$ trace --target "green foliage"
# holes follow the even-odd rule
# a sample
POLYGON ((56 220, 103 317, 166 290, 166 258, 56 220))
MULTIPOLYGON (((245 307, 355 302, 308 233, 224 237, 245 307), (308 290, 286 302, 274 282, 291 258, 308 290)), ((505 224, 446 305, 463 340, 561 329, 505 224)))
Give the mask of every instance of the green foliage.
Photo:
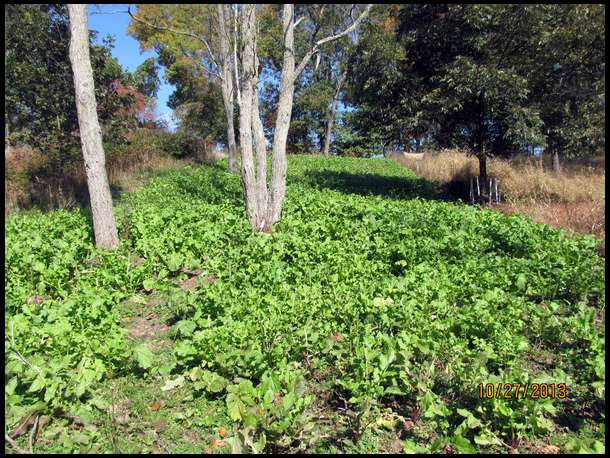
POLYGON ((351 70, 348 74, 347 83, 347 102, 356 109, 345 120, 347 126, 366 141, 372 143, 381 151, 387 144, 406 144, 411 136, 417 137, 427 130, 413 121, 416 116, 416 102, 420 96, 421 79, 416 78, 405 59, 405 52, 396 36, 395 26, 397 13, 396 8, 388 5, 379 5, 378 19, 370 24, 363 26, 356 49, 350 56, 348 65, 351 70))
POLYGON ((533 55, 529 66, 521 71, 530 82, 535 105, 544 123, 549 149, 569 158, 597 154, 605 148, 605 8, 601 5, 572 4, 568 5, 542 5, 530 12, 530 21, 526 23, 526 27, 533 21, 536 32, 530 51, 533 55))
MULTIPOLYGON (((315 57, 300 75, 296 82, 293 107, 287 145, 287 153, 309 153, 323 149, 329 115, 334 95, 338 91, 339 97, 343 92, 343 81, 342 76, 347 70, 349 55, 353 50, 354 33, 340 39, 326 43, 318 49, 315 57)), ((274 128, 276 106, 279 95, 279 85, 283 50, 282 45, 281 10, 279 5, 266 5, 256 13, 259 24, 258 49, 264 71, 262 79, 266 84, 261 92, 262 98, 263 124, 270 130, 274 128)), ((304 4, 295 6, 295 17, 301 17, 304 21, 295 30, 296 65, 303 55, 309 51, 314 42, 324 37, 331 36, 348 27, 353 19, 362 12, 344 4, 304 4)), ((339 114, 334 114, 335 125, 339 114)))
POLYGON ((125 157, 130 156, 137 157, 141 157, 147 153, 162 155, 170 155, 179 158, 195 156, 197 149, 197 138, 183 130, 172 132, 156 129, 141 128, 133 130, 125 141, 121 143, 111 142, 105 142, 104 146, 107 159, 111 160, 117 157, 125 157))
POLYGON ((181 129, 191 135, 195 134, 201 138, 206 138, 210 137, 221 141, 226 135, 225 118, 221 90, 217 83, 206 78, 204 74, 190 63, 181 59, 167 58, 163 61, 167 66, 166 75, 167 81, 177 89, 170 95, 168 106, 174 110, 179 120, 181 129))
POLYGON ((384 144, 383 139, 373 128, 370 135, 360 135, 360 131, 357 127, 358 117, 363 114, 363 110, 357 112, 345 113, 336 128, 335 137, 333 148, 337 155, 341 156, 356 157, 369 157, 375 154, 383 154, 383 148, 384 144))
POLYGON ((87 398, 98 383, 119 370, 149 373, 157 370, 145 348, 125 344, 117 305, 139 292, 172 291, 170 307, 175 307, 173 362, 162 369, 166 392, 192 387, 199 396, 224 401, 216 416, 230 416, 235 426, 230 444, 245 451, 311 450, 317 436, 339 437, 340 431, 321 431, 326 423, 311 422, 321 405, 341 416, 355 440, 370 437, 383 411, 410 418, 416 425, 404 433, 404 451, 500 451, 518 439, 531 442, 566 431, 574 449, 598 450, 603 433, 595 432, 585 441, 571 421, 603 427, 605 341, 600 319, 605 309, 604 260, 596 255, 594 238, 566 236, 562 231, 513 216, 442 201, 437 188, 387 160, 293 156, 289 160, 287 197, 282 220, 272 236, 253 234, 244 214, 240 179, 218 167, 189 168, 165 173, 137 192, 122 199, 117 212, 120 225, 128 227, 130 236, 115 253, 94 250, 86 214, 77 212, 19 215, 7 218, 5 275, 6 419, 10 429, 34 406, 93 409, 87 398), (567 383, 572 389, 570 400, 478 399, 479 383, 567 383), (199 278, 196 290, 183 292, 174 284, 197 265, 214 281, 199 278), (592 419, 575 417, 585 406, 592 406, 592 419), (130 264, 130 253, 146 260, 136 268, 130 264), (43 302, 29 300, 34 295, 46 296, 43 302))
POLYGON ((303 413, 304 409, 312 402, 313 396, 305 394, 305 385, 303 375, 298 371, 283 368, 276 372, 266 372, 262 375, 260 383, 255 387, 250 380, 243 380, 227 388, 226 404, 229 416, 237 424, 236 433, 232 440, 233 450, 239 452, 246 450, 256 453, 264 452, 266 446, 285 448, 299 437, 303 429, 307 429, 308 418, 303 413))
POLYGON ((325 80, 317 80, 313 79, 297 86, 295 90, 295 96, 288 139, 288 153, 309 153, 319 149, 316 145, 315 138, 323 137, 326 124, 327 109, 333 94, 333 89, 331 81, 325 80))
MULTIPOLYGON (((71 68, 69 58, 69 23, 66 5, 35 5, 15 4, 7 6, 5 13, 5 39, 6 45, 5 68, 5 113, 8 141, 12 143, 22 142, 40 148, 57 164, 73 158, 69 157, 70 149, 79 143, 73 133, 78 131, 78 125, 71 68)), ((133 126, 133 122, 121 115, 121 109, 132 107, 134 98, 116 93, 113 83, 124 78, 124 71, 110 53, 112 41, 106 39, 103 45, 92 45, 90 50, 98 107, 98 116, 105 134, 115 137, 124 134, 126 128, 133 126)), ((96 36, 96 32, 91 31, 91 40, 96 36)))
POLYGON ((70 65, 68 57, 69 33, 67 11, 64 5, 7 5, 5 12, 5 41, 6 45, 5 68, 5 117, 8 130, 8 142, 54 141, 61 140, 68 141, 69 129, 76 126, 76 112, 70 65))
POLYGON ((79 409, 93 386, 109 373, 123 367, 129 357, 115 305, 126 298, 127 292, 141 283, 147 269, 143 266, 131 269, 125 252, 112 253, 94 250, 88 216, 78 212, 57 211, 46 215, 37 212, 8 219, 5 226, 7 247, 5 266, 5 349, 5 376, 11 388, 6 397, 7 407, 5 419, 11 429, 33 403, 43 400, 46 410, 62 409, 70 413, 79 409))
POLYGON ((158 65, 155 58, 150 57, 144 60, 129 77, 129 82, 142 94, 147 97, 152 98, 156 97, 159 88, 160 80, 158 74, 158 65))
POLYGON ((150 368, 153 364, 154 356, 150 349, 145 346, 143 343, 134 348, 134 353, 139 364, 141 368, 146 369, 150 368))
POLYGON ((593 154, 604 147, 603 115, 605 98, 604 25, 605 9, 599 5, 467 5, 435 4, 389 7, 385 18, 365 28, 351 63, 349 101, 357 109, 352 118, 354 129, 364 134, 375 133, 388 143, 411 147, 427 143, 442 147, 465 147, 482 156, 488 153, 506 155, 526 152, 529 146, 543 146, 566 157, 593 154))
MULTIPOLYGON (((66 5, 38 5, 14 4, 6 6, 5 13, 5 119, 7 155, 6 184, 20 196, 13 205, 23 208, 34 206, 44 208, 88 203, 73 83, 73 77, 69 57, 69 20, 66 5)), ((98 32, 90 31, 90 55, 95 87, 98 117, 102 131, 107 161, 111 168, 117 155, 123 164, 140 160, 146 156, 137 146, 149 147, 147 142, 133 141, 133 136, 143 138, 137 130, 140 125, 154 126, 153 103, 151 99, 158 83, 154 61, 147 60, 132 74, 126 73, 111 53, 114 39, 107 37, 99 44, 93 44, 98 32), (148 98, 138 92, 138 88, 147 92, 148 98)))
MULTIPOLYGON (((225 119, 222 96, 219 85, 210 76, 209 70, 214 67, 214 63, 202 55, 202 42, 192 37, 154 28, 133 20, 128 30, 140 43, 142 49, 154 49, 158 54, 158 64, 165 68, 165 79, 176 88, 167 105, 175 111, 181 128, 192 137, 207 138, 222 141, 226 135, 225 119)), ((218 55, 218 41, 215 35, 218 26, 215 22, 216 9, 215 5, 172 5, 151 4, 138 6, 135 13, 137 17, 154 24, 179 30, 192 31, 196 33, 207 34, 206 38, 212 45, 218 55)))

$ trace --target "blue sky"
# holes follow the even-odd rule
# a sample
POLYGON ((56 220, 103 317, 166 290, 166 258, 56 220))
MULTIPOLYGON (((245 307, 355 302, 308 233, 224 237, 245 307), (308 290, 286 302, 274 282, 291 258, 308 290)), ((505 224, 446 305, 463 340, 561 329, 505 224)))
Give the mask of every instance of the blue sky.
MULTIPOLYGON (((110 35, 115 38, 115 45, 112 50, 112 54, 126 70, 132 71, 147 58, 156 56, 155 52, 149 51, 140 52, 138 41, 127 34, 127 28, 131 20, 127 13, 104 14, 94 14, 100 12, 127 11, 127 4, 98 4, 88 6, 88 15, 89 29, 98 31, 97 43, 101 43, 104 37, 110 35)), ((161 83, 157 97, 156 115, 160 118, 166 119, 172 126, 176 124, 171 120, 172 111, 167 105, 168 98, 175 88, 164 80, 161 70, 161 83)), ((136 7, 132 6, 132 12, 136 7)))

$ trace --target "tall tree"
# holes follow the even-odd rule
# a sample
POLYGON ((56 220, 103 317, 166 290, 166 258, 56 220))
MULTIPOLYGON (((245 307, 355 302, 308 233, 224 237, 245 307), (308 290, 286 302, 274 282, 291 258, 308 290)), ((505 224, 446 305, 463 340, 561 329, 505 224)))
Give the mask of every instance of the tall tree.
MULTIPOLYGON (((345 120, 342 133, 348 130, 353 132, 348 143, 352 148, 357 146, 354 141, 360 146, 385 153, 386 148, 396 146, 408 146, 410 138, 417 138, 422 134, 416 128, 415 115, 417 111, 415 107, 417 99, 421 97, 420 82, 416 74, 412 70, 413 59, 406 60, 406 51, 398 39, 397 30, 400 23, 399 19, 400 5, 377 5, 371 21, 362 28, 356 49, 350 56, 349 66, 354 70, 348 74, 346 85, 346 102, 354 109, 345 120)), ((342 146, 348 146, 344 142, 345 138, 341 139, 342 146)))
POLYGON ((226 134, 227 130, 221 88, 213 81, 201 74, 202 70, 199 66, 193 66, 188 60, 181 56, 164 56, 165 63, 169 64, 165 73, 166 80, 176 88, 168 99, 168 106, 173 109, 178 121, 178 130, 185 132, 190 137, 202 141, 213 140, 227 142, 226 134), (170 64, 169 58, 173 59, 170 64))
POLYGON ((92 213, 96 246, 114 249, 118 244, 118 235, 112 207, 112 199, 108 182, 101 132, 97 114, 93 75, 89 50, 89 34, 87 22, 87 4, 68 4, 70 23, 70 43, 69 54, 73 73, 78 120, 92 213))
POLYGON ((519 70, 526 64, 520 42, 510 40, 513 10, 507 5, 403 5, 397 15, 398 19, 396 41, 402 49, 391 46, 374 37, 386 34, 378 26, 362 44, 367 52, 361 52, 359 58, 364 66, 355 75, 352 84, 357 98, 364 102, 365 114, 372 113, 378 124, 388 124, 383 129, 393 141, 403 145, 414 140, 417 145, 421 138, 431 138, 439 147, 462 147, 472 152, 479 159, 479 172, 485 189, 487 182, 487 158, 491 155, 510 155, 526 150, 529 145, 545 145, 541 119, 530 98, 531 93, 527 79, 519 70), (367 46, 380 51, 371 53, 367 46))
POLYGON ((220 84, 225 115, 226 137, 229 156, 229 171, 237 171, 237 147, 235 139, 234 118, 234 109, 236 94, 234 83, 235 60, 231 49, 236 45, 229 40, 237 35, 231 32, 234 28, 231 5, 222 5, 148 4, 149 5, 138 5, 135 15, 128 11, 133 21, 129 28, 130 33, 137 38, 144 49, 155 48, 162 57, 161 63, 167 65, 178 61, 177 56, 185 57, 200 70, 190 73, 209 78, 220 84))
MULTIPOLYGON (((81 160, 78 144, 78 124, 72 74, 69 58, 69 23, 68 12, 65 4, 10 4, 5 7, 5 124, 7 131, 5 143, 23 143, 40 149, 44 155, 53 158, 48 161, 57 170, 70 161, 81 160)), ((107 39, 100 45, 92 44, 97 32, 91 30, 89 36, 91 59, 93 69, 99 120, 104 131, 112 130, 113 138, 120 137, 132 124, 133 119, 127 119, 124 115, 135 102, 132 98, 116 93, 116 81, 128 84, 127 75, 111 54, 112 41, 107 39)))
POLYGON ((241 60, 240 85, 241 89, 240 110, 240 143, 242 154, 242 176, 247 214, 254 230, 258 232, 271 232, 273 225, 279 221, 285 195, 287 162, 286 157, 286 142, 290 125, 296 80, 323 45, 343 37, 355 30, 368 14, 372 5, 366 6, 360 15, 349 26, 339 33, 317 40, 306 51, 297 66, 295 56, 295 27, 307 17, 294 18, 294 4, 284 4, 282 8, 281 25, 283 40, 283 54, 277 111, 272 146, 272 166, 269 187, 267 183, 266 156, 267 150, 263 125, 260 116, 258 83, 259 79, 259 62, 257 50, 257 32, 256 5, 248 4, 240 7, 241 31, 241 60), (256 154, 256 165, 253 159, 256 154))
MULTIPOLYGON (((355 29, 353 32, 339 40, 334 41, 318 54, 315 69, 319 79, 330 85, 330 90, 325 103, 325 110, 320 144, 322 153, 326 155, 330 154, 331 139, 337 113, 338 105, 348 73, 350 56, 357 42, 359 32, 355 29)), ((353 6, 338 4, 328 4, 320 8, 317 19, 321 33, 335 33, 345 27, 352 20, 353 6)))
MULTIPOLYGON (((354 31, 348 35, 328 43, 316 53, 316 57, 304 70, 295 83, 293 108, 288 138, 288 153, 309 152, 315 149, 328 153, 330 149, 333 126, 337 117, 338 105, 344 86, 349 53, 358 32, 354 31)), ((263 65, 265 86, 263 92, 264 125, 268 132, 273 130, 275 108, 279 97, 279 85, 274 83, 280 80, 282 64, 282 31, 280 23, 281 9, 280 5, 267 5, 257 12, 259 25, 259 56, 263 65)), ((295 5, 295 14, 303 19, 294 36, 296 54, 301 55, 321 37, 327 35, 332 36, 349 26, 358 10, 354 5, 344 4, 330 4, 318 5, 295 5)))
POLYGON ((352 65, 357 69, 348 80, 349 96, 357 111, 350 117, 358 133, 375 132, 386 142, 394 142, 404 146, 419 145, 424 141, 440 147, 458 146, 471 149, 480 159, 481 174, 485 175, 486 157, 491 154, 517 154, 528 150, 530 146, 548 146, 558 167, 559 158, 590 154, 603 150, 605 107, 605 8, 601 5, 417 5, 391 6, 388 18, 398 19, 396 26, 386 29, 383 22, 367 26, 352 65))
POLYGON ((567 158, 590 155, 604 151, 605 143, 605 5, 569 4, 544 4, 519 8, 517 18, 521 19, 522 29, 528 28, 526 37, 530 38, 523 52, 529 56, 529 63, 523 70, 531 88, 531 97, 541 116, 548 145, 547 151, 552 154, 554 169, 560 171, 560 157, 567 158))

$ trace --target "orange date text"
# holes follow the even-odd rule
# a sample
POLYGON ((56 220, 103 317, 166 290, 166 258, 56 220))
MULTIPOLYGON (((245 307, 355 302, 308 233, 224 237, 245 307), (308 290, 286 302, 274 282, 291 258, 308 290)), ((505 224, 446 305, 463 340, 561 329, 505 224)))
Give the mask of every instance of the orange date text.
POLYGON ((570 388, 566 383, 504 383, 493 384, 489 383, 485 384, 481 383, 478 387, 479 398, 484 399, 557 399, 564 399, 568 397, 570 388))

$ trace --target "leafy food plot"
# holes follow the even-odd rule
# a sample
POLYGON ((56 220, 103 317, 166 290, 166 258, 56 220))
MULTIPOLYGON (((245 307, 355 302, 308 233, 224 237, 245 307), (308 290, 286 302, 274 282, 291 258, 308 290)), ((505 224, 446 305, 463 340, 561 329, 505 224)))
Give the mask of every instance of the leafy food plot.
MULTIPOLYGON (((265 451, 370 452, 396 450, 418 452, 527 451, 550 445, 564 451, 598 451, 604 449, 604 260, 596 256, 594 238, 568 238, 561 231, 523 219, 443 201, 437 189, 390 161, 291 156, 284 218, 271 236, 253 235, 243 214, 239 178, 216 168, 188 168, 167 173, 121 201, 118 214, 131 235, 115 253, 93 250, 86 215, 79 211, 23 214, 6 219, 5 334, 5 419, 11 432, 38 402, 51 419, 44 432, 58 429, 67 440, 51 438, 35 442, 34 451, 109 451, 138 452, 265 451), (478 399, 478 383, 535 383, 568 383, 573 389, 570 399, 478 399), (81 427, 58 411, 89 421, 81 427), (117 421, 126 412, 130 421, 117 421)), ((27 448, 26 434, 14 438, 18 447, 27 448)))

